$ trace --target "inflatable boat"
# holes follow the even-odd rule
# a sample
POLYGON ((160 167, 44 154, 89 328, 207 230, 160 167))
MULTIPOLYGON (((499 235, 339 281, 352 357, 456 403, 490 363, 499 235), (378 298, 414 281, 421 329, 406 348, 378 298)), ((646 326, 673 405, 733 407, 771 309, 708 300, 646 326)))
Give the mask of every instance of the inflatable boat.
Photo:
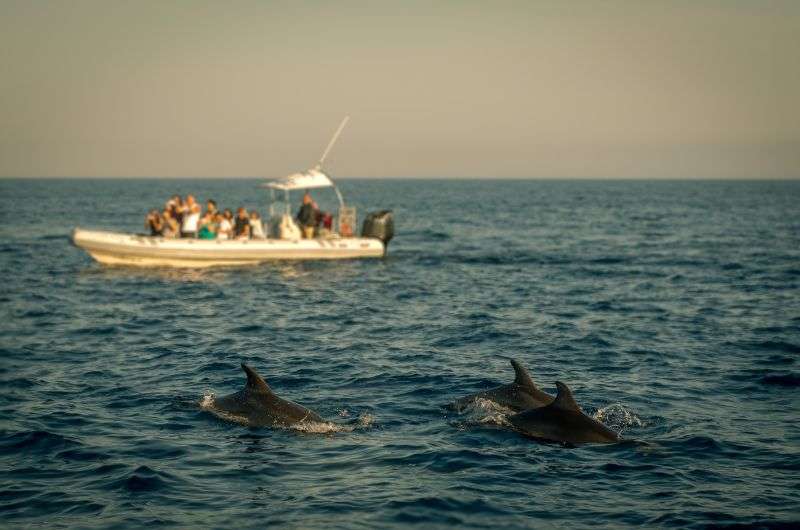
POLYGON ((312 239, 286 239, 270 238, 264 239, 228 240, 175 239, 102 231, 87 230, 75 228, 72 238, 74 244, 87 252, 97 261, 104 264, 167 267, 200 267, 256 264, 272 260, 286 260, 376 258, 385 256, 387 242, 375 237, 316 237, 312 239))
POLYGON ((217 239, 171 238, 76 228, 72 235, 72 244, 86 251, 92 258, 103 264, 164 267, 206 267, 256 264, 273 260, 318 260, 368 258, 379 258, 386 255, 388 245, 394 234, 394 225, 391 211, 385 210, 368 214, 364 220, 360 235, 354 235, 357 220, 356 209, 346 205, 343 197, 331 178, 322 169, 322 163, 347 122, 346 117, 331 140, 317 165, 312 169, 264 184, 271 194, 268 220, 264 227, 266 239, 217 239), (312 238, 302 238, 300 229, 290 214, 291 191, 330 188, 335 192, 340 206, 328 227, 316 229, 312 238))

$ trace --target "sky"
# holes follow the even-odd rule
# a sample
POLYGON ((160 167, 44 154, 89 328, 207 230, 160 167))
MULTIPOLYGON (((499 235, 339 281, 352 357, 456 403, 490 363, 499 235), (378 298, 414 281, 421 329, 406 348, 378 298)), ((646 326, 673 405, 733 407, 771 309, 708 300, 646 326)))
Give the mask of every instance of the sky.
POLYGON ((542 178, 800 178, 800 0, 475 1, 340 2, 0 0, 0 177, 278 177, 313 166, 344 115, 352 118, 324 167, 339 177, 542 178))

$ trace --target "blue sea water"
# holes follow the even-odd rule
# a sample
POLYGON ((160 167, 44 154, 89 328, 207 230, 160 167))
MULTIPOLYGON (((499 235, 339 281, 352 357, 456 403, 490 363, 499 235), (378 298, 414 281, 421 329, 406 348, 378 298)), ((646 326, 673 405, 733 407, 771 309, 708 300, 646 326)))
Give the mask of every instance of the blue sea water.
POLYGON ((100 266, 68 241, 73 226, 142 232, 143 213, 175 192, 215 198, 222 206, 263 207, 264 198, 253 180, 0 180, 0 527, 101 528, 180 527, 257 528, 528 527, 797 527, 800 519, 800 182, 642 181, 342 181, 341 189, 361 211, 390 207, 395 210, 397 235, 385 260, 274 263, 242 269, 156 270, 100 266), (460 415, 441 407, 458 397, 512 380, 511 357, 527 366, 538 385, 553 393, 555 380, 566 381, 585 410, 621 432, 627 442, 573 448, 537 443, 505 428, 502 412, 483 404, 460 415), (280 395, 306 405, 340 426, 321 433, 246 427, 211 415, 199 403, 243 387, 242 361, 254 366, 280 395))

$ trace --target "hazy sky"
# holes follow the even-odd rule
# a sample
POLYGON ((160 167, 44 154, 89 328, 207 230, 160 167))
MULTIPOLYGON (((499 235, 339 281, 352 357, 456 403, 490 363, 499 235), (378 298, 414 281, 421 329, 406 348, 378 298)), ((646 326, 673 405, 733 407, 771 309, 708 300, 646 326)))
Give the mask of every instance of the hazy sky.
POLYGON ((332 175, 356 177, 800 177, 800 1, 675 0, 512 2, 426 2, 64 1, 0 0, 0 176, 280 176, 313 165, 344 114, 352 119, 326 165, 332 175))

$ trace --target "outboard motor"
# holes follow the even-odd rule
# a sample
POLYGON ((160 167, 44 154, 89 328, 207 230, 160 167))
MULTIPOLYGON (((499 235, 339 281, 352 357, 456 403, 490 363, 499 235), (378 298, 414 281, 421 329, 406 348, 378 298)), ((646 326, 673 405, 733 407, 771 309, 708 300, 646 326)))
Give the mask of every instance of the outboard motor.
POLYGON ((372 237, 380 239, 384 244, 385 248, 388 248, 388 244, 394 235, 394 224, 393 215, 390 210, 383 210, 381 211, 368 213, 363 223, 361 237, 372 237))

